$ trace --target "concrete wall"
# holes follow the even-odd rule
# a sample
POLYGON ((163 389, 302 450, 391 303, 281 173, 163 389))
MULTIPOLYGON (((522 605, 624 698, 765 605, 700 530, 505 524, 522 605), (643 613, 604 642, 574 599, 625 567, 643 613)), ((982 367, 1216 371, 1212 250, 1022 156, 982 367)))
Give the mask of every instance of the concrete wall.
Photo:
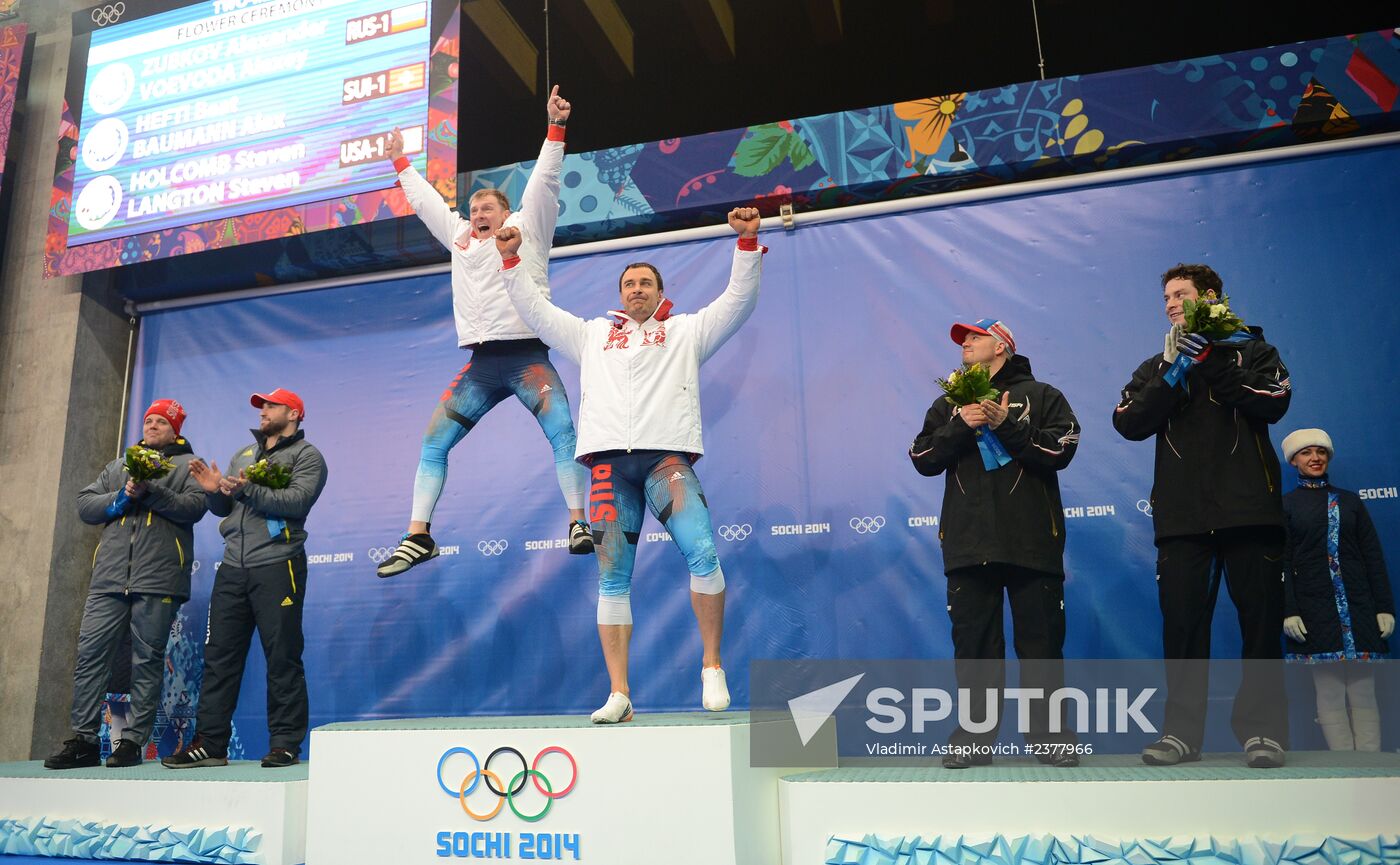
POLYGON ((130 328, 106 277, 43 279, 43 253, 71 33, 71 12, 92 5, 92 0, 19 0, 14 12, 36 33, 27 96, 21 101, 5 184, 14 184, 0 271, 0 453, 0 642, 0 761, 26 759, 50 753, 69 733, 68 717, 75 644, 97 532, 76 520, 74 497, 118 451, 119 420, 130 328))

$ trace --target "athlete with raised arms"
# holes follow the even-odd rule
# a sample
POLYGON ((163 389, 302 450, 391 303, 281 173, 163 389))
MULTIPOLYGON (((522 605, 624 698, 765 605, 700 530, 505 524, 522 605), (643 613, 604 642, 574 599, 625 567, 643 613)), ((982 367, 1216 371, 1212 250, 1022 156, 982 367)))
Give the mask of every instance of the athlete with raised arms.
POLYGON ((607 702, 591 716, 595 724, 626 722, 633 718, 628 677, 628 654, 632 625, 630 590, 635 554, 645 507, 664 525, 688 564, 692 606, 702 638, 702 706, 714 712, 729 707, 730 697, 720 655, 726 582, 717 556, 709 507, 692 464, 703 454, 698 369, 737 331, 756 307, 763 251, 756 240, 761 217, 755 208, 736 208, 728 214, 728 223, 739 236, 727 289, 697 313, 675 314, 657 267, 643 261, 626 266, 618 281, 622 306, 608 317, 585 321, 551 304, 546 288, 520 258, 521 233, 508 226, 494 235, 507 291, 520 315, 543 340, 581 366, 581 400, 578 457, 591 467, 590 512, 600 572, 597 624, 611 687, 607 702))
POLYGON ((480 189, 471 196, 468 217, 464 220, 412 166, 403 153, 404 138, 397 128, 390 135, 387 151, 411 207, 431 233, 451 252, 453 304, 459 347, 472 350, 472 356, 442 395, 424 434, 414 488, 410 522, 400 544, 376 572, 381 578, 399 574, 439 554, 430 532, 432 516, 446 480, 448 453, 496 404, 513 395, 536 417, 552 447, 558 482, 570 514, 569 552, 583 555, 594 551, 584 512, 588 469, 573 461, 576 439, 565 388, 548 356, 548 348, 517 313, 506 294, 493 235, 507 226, 521 238, 520 259, 538 285, 547 286, 547 263, 557 218, 565 127, 572 108, 554 86, 547 102, 548 134, 522 196, 519 211, 511 211, 508 197, 500 189, 480 189))

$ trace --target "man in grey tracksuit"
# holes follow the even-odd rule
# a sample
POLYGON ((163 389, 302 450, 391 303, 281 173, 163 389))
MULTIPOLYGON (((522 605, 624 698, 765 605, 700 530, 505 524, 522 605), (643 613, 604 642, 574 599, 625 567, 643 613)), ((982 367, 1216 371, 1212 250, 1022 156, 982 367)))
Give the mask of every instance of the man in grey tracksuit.
POLYGON ((86 523, 104 526, 93 560, 93 569, 79 634, 71 719, 74 735, 61 750, 44 761, 48 769, 65 769, 99 765, 99 737, 102 704, 114 661, 125 631, 131 632, 130 719, 106 764, 111 768, 139 765, 159 703, 169 631, 179 606, 189 598, 193 550, 193 526, 205 513, 205 496, 189 472, 193 449, 179 433, 186 414, 175 400, 156 400, 145 414, 141 445, 159 452, 174 463, 172 471, 160 478, 137 484, 125 471, 122 459, 113 460, 78 496, 79 517, 86 523))
POLYGON ((267 707, 271 749, 261 762, 268 768, 297 764, 308 724, 308 700, 303 664, 302 609, 306 594, 305 520, 327 481, 327 468, 320 451, 307 441, 299 426, 305 415, 304 403, 296 394, 281 388, 266 394, 253 394, 250 403, 261 410, 259 429, 252 431, 256 442, 235 453, 225 473, 196 459, 190 472, 207 494, 210 511, 223 518, 219 528, 227 546, 212 589, 201 695, 197 711, 195 741, 161 762, 169 768, 226 765, 232 718, 253 633, 257 630, 267 663, 267 707), (247 480, 246 471, 264 459, 289 471, 289 484, 281 490, 247 480))

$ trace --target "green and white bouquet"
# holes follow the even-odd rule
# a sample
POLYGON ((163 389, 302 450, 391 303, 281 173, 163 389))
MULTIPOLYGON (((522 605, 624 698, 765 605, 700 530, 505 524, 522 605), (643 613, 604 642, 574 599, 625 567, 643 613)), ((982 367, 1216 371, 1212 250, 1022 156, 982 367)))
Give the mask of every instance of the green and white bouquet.
POLYGON ((1202 299, 1187 299, 1183 305, 1183 313, 1185 320, 1182 328, 1184 332, 1199 334, 1207 337, 1213 341, 1226 339, 1240 331, 1247 330, 1244 321, 1230 309, 1228 294, 1223 294, 1217 299, 1214 290, 1209 290, 1202 299))
POLYGON ((174 461, 158 451, 138 444, 128 447, 125 452, 123 467, 135 482, 142 483, 164 477, 174 469, 174 461))
POLYGON ((960 407, 979 403, 984 399, 997 399, 1001 393, 992 387, 988 370, 978 362, 954 371, 945 379, 937 379, 936 382, 945 394, 945 398, 950 404, 960 407))
MULTIPOLYGON (((1183 304, 1183 322, 1180 328, 1182 333, 1199 335, 1213 342, 1241 342, 1253 338, 1244 321, 1230 308, 1228 295, 1217 296, 1213 290, 1208 290, 1201 298, 1185 300, 1183 304)), ((1197 361, 1184 354, 1178 354, 1164 375, 1164 379, 1169 386, 1178 387, 1187 370, 1197 361)))
MULTIPOLYGON (((1001 392, 992 386, 989 371, 978 362, 954 371, 945 379, 937 379, 936 383, 944 391, 946 401, 955 406, 962 407, 978 404, 984 400, 996 400, 1001 392)), ((992 471, 1009 464, 1013 459, 988 425, 983 425, 975 429, 978 448, 986 471, 992 471)))
POLYGON ((244 476, 248 482, 276 490, 284 489, 289 486, 291 479, 291 472, 287 467, 270 461, 265 457, 244 470, 244 476))

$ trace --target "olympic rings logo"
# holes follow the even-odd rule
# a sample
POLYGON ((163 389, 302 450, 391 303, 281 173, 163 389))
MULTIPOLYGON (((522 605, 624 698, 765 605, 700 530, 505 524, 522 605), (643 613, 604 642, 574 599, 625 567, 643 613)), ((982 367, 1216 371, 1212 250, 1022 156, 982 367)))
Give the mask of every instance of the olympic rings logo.
POLYGON ((367 555, 371 562, 376 564, 380 564, 386 561, 393 553, 393 548, 387 547, 372 547, 367 551, 367 555))
POLYGON ((885 519, 881 514, 873 517, 854 517, 849 520, 849 526, 859 534, 872 534, 877 533, 887 524, 885 519))
POLYGON ((478 551, 484 556, 490 557, 502 555, 510 545, 506 539, 488 539, 479 541, 477 545, 478 551))
POLYGON ((99 26, 107 26, 118 21, 126 10, 123 1, 92 9, 91 14, 92 21, 99 26))
POLYGON ((201 562, 198 560, 193 560, 191 563, 191 574, 197 574, 201 567, 201 562))
POLYGON ((1151 503, 1145 499, 1141 499, 1136 502, 1136 509, 1145 515, 1149 517, 1153 516, 1153 508, 1151 503))
POLYGON ((529 823, 538 822, 546 816, 555 801, 568 795, 575 788, 578 778, 578 765, 572 754, 561 746, 549 746, 539 751, 532 762, 527 763, 520 750, 503 745, 492 751, 483 764, 472 751, 464 747, 453 747, 446 750, 438 760, 436 776, 440 788, 449 797, 457 799, 463 811, 474 820, 482 822, 494 819, 506 804, 518 818, 529 823), (550 779, 538 769, 544 757, 553 753, 562 754, 569 762, 572 772, 569 783, 556 792, 550 779), (443 781, 443 768, 448 758, 460 753, 470 758, 475 768, 466 774, 454 790, 443 781), (534 815, 522 813, 514 800, 525 788, 527 779, 533 781, 535 788, 546 800, 544 808, 534 815), (467 797, 482 783, 499 800, 490 812, 480 813, 473 811, 468 804, 467 797), (504 754, 510 754, 520 761, 521 769, 513 775, 508 783, 502 784, 501 777, 491 770, 492 761, 504 754))
POLYGON ((718 533, 721 538, 726 541, 740 541, 744 540, 752 533, 753 529, 750 524, 737 524, 735 525, 723 525, 719 527, 718 533))

